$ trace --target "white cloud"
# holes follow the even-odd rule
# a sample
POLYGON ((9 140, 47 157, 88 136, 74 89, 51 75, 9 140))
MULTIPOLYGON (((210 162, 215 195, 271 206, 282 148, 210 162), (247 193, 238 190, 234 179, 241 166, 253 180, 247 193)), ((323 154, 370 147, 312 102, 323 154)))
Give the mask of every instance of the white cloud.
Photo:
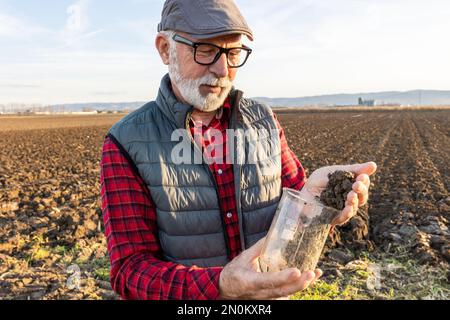
POLYGON ((255 49, 254 54, 246 67, 239 72, 238 81, 248 95, 253 96, 270 93, 269 96, 297 96, 344 92, 396 90, 407 90, 421 88, 449 89, 446 76, 450 71, 450 42, 446 41, 450 30, 450 2, 441 0, 420 1, 416 0, 406 1, 365 1, 361 0, 329 1, 280 1, 281 10, 277 10, 275 2, 260 2, 252 13, 251 6, 254 0, 244 2, 243 12, 256 35, 255 42, 250 45, 255 49), (254 78, 263 79, 255 84, 254 78))
POLYGON ((2 13, 0 13, 0 37, 8 38, 13 39, 22 39, 31 37, 36 35, 45 33, 49 31, 42 27, 31 23, 20 18, 15 16, 2 13))
POLYGON ((0 75, 0 91, 0 103, 7 102, 22 102, 26 103, 37 102, 47 104, 78 102, 90 102, 97 100, 114 102, 116 100, 133 101, 137 100, 142 101, 150 100, 156 96, 161 77, 166 71, 164 65, 147 54, 123 51, 124 52, 112 52, 73 50, 60 50, 43 54, 35 61, 12 63, 1 66, 2 71, 0 75), (18 84, 23 84, 25 78, 29 85, 39 85, 39 87, 19 87, 18 84), (122 94, 107 95, 108 92, 117 92, 122 94))
POLYGON ((156 26, 158 22, 155 20, 149 19, 144 20, 132 20, 124 21, 120 23, 121 28, 132 34, 136 35, 140 40, 144 44, 153 46, 154 40, 157 33, 156 26))
POLYGON ((8 37, 12 37, 16 36, 19 30, 23 29, 23 25, 20 20, 14 17, 2 14, 0 14, 0 36, 8 37))

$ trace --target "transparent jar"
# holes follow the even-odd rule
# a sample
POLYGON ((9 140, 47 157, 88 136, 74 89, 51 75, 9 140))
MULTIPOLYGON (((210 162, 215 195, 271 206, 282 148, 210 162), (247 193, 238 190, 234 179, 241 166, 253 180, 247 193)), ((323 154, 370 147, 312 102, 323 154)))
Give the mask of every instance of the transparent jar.
POLYGON ((263 247, 259 261, 262 272, 279 271, 291 267, 297 267, 301 272, 315 269, 321 254, 330 230, 333 219, 339 215, 340 211, 330 207, 325 206, 315 199, 305 199, 298 190, 283 188, 283 193, 263 247))

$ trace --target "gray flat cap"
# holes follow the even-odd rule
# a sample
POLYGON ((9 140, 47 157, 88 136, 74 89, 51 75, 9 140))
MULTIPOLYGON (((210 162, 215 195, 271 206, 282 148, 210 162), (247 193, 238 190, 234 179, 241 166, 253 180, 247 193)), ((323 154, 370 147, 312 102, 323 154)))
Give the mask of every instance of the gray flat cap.
POLYGON ((240 33, 245 35, 253 42, 253 34, 233 0, 166 0, 163 8, 161 21, 158 26, 158 31, 171 30, 184 32, 198 39, 212 38, 217 36, 240 33))

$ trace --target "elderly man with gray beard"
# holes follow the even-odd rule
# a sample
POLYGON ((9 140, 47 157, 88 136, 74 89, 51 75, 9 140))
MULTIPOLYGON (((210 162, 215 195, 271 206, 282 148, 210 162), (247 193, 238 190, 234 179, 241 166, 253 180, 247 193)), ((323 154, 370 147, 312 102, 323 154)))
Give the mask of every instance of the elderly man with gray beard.
POLYGON ((300 190, 305 197, 314 197, 327 184, 327 174, 339 170, 353 171, 358 177, 348 197, 345 208, 332 224, 340 225, 348 221, 367 200, 370 182, 369 177, 377 169, 374 163, 326 167, 315 170, 307 180, 300 162, 289 148, 282 128, 269 107, 244 97, 242 92, 233 87, 238 68, 242 67, 253 53, 243 42, 245 36, 253 42, 253 33, 232 0, 166 0, 155 44, 163 63, 168 65, 169 73, 163 77, 157 98, 123 118, 110 129, 104 143, 101 165, 101 184, 102 206, 111 265, 111 285, 125 299, 277 299, 307 288, 322 274, 318 269, 304 272, 291 268, 278 272, 262 273, 257 265, 264 238, 270 226, 284 187, 300 190), (253 139, 239 140, 237 132, 258 132, 253 139), (174 150, 182 144, 185 148, 182 162, 174 156, 174 150), (275 132, 275 135, 265 135, 260 132, 275 132), (174 140, 174 131, 182 133, 174 140))

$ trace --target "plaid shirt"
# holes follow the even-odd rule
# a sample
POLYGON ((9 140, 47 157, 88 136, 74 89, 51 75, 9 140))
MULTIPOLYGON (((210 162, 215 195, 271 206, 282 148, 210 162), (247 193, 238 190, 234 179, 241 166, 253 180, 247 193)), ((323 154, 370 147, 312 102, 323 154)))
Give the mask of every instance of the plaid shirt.
MULTIPOLYGON (((196 266, 189 267, 163 260, 161 247, 158 241, 155 206, 145 183, 133 166, 112 138, 106 137, 103 147, 101 163, 101 188, 102 208, 111 266, 110 278, 113 289, 125 299, 219 299, 219 278, 222 267, 201 268, 196 266)), ((242 251, 234 190, 233 165, 220 160, 209 165, 217 184, 221 212, 225 217, 225 227, 230 261, 242 251)), ((305 174, 300 162, 289 148, 282 128, 276 119, 281 141, 282 186, 301 190, 305 181, 305 174)), ((195 140, 203 150, 211 144, 208 134, 212 128, 222 132, 224 148, 227 144, 225 131, 228 127, 231 108, 228 99, 224 104, 219 116, 214 118, 208 126, 198 125, 191 121, 190 128, 195 140)), ((225 159, 227 152, 226 147, 223 153, 225 159)), ((217 156, 211 153, 212 157, 217 156)))

